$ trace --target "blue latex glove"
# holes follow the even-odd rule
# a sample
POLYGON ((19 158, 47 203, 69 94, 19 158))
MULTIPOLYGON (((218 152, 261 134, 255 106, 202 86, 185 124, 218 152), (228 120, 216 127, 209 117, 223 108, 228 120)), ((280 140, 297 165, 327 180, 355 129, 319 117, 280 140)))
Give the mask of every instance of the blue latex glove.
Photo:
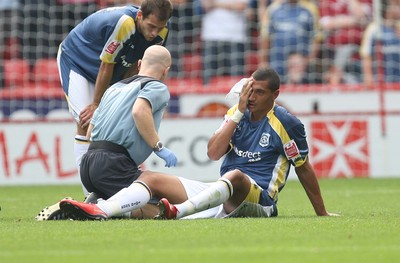
POLYGON ((176 166, 177 162, 177 158, 175 154, 172 151, 165 147, 164 147, 160 150, 162 151, 155 152, 155 154, 166 162, 165 167, 167 167, 176 166))

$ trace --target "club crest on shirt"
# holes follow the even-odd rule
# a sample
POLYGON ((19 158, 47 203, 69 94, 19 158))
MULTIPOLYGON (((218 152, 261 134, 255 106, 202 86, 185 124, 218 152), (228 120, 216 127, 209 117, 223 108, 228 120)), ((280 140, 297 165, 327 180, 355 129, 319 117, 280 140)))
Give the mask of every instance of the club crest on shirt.
POLYGON ((268 133, 263 133, 261 136, 259 143, 259 145, 263 147, 267 147, 269 144, 270 134, 268 133))
POLYGON ((291 140, 285 144, 284 145, 284 149, 286 156, 289 160, 296 160, 299 156, 300 158, 300 153, 298 148, 294 140, 291 140))

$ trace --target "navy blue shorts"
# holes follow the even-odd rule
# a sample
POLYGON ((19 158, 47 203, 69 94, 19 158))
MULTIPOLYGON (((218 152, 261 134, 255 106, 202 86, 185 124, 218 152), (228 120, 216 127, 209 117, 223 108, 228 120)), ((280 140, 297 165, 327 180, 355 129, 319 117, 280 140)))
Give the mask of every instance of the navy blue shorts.
POLYGON ((122 189, 128 187, 140 176, 142 172, 132 160, 124 154, 104 149, 90 149, 82 158, 80 168, 80 174, 82 183, 89 192, 94 192, 104 199, 107 199, 122 189))

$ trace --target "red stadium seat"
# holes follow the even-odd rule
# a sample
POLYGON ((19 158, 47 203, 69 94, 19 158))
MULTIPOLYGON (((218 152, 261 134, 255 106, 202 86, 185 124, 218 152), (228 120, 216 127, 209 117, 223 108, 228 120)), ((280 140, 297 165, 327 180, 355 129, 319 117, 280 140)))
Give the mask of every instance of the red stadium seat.
POLYGON ((183 66, 184 76, 187 77, 193 78, 197 78, 201 77, 202 69, 202 59, 201 55, 197 54, 185 54, 183 57, 183 66))
POLYGON ((29 84, 30 78, 30 66, 27 60, 21 59, 9 59, 4 61, 3 67, 4 71, 4 83, 6 87, 14 87, 23 86, 29 84))
POLYGON ((33 79, 36 84, 39 85, 50 88, 57 88, 61 86, 61 84, 58 69, 57 61, 56 59, 49 58, 47 59, 38 59, 35 64, 33 70, 33 79))
POLYGON ((6 39, 4 45, 3 54, 0 54, 1 55, 3 56, 3 59, 12 59, 19 58, 21 54, 21 48, 20 43, 17 37, 11 37, 6 39))

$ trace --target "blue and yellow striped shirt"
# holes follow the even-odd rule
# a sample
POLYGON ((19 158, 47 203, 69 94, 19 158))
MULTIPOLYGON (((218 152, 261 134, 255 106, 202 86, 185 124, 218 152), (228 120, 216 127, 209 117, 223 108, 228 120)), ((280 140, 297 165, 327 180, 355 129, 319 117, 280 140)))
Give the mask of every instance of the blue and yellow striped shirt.
MULTIPOLYGON (((254 122, 250 122, 250 112, 246 110, 231 139, 231 149, 227 154, 221 166, 220 173, 222 175, 231 170, 238 169, 246 174, 256 181, 259 186, 268 191, 269 195, 275 200, 277 200, 278 193, 284 186, 290 170, 291 165, 297 167, 302 165, 306 160, 309 151, 304 126, 298 118, 291 114, 283 107, 276 104, 274 106, 264 119, 254 122)), ((235 104, 228 112, 226 116, 228 118, 233 114, 237 107, 235 104)))

